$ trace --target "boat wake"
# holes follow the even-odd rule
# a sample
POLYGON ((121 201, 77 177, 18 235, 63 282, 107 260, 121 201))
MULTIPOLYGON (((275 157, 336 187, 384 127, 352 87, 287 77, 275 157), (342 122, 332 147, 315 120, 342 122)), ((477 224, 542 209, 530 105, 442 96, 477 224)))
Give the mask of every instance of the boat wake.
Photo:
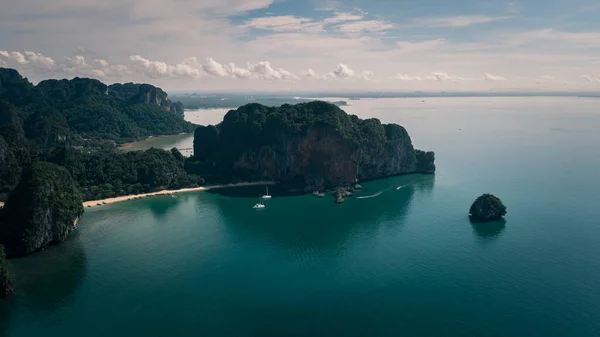
POLYGON ((381 191, 377 193, 369 196, 365 196, 357 197, 357 199, 364 199, 373 198, 378 196, 382 194, 384 192, 382 191, 381 191))

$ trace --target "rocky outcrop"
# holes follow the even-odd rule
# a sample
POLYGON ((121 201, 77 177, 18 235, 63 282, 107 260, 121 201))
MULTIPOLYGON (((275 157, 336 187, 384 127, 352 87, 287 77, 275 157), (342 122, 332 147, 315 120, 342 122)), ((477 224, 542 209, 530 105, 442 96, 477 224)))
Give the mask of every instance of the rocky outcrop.
POLYGON ((472 221, 477 222, 495 221, 500 220, 506 215, 506 208, 502 202, 499 198, 491 194, 484 194, 476 199, 470 208, 469 214, 472 221))
POLYGON ((4 250, 4 247, 0 245, 0 299, 6 298, 13 293, 14 289, 12 277, 9 270, 8 271, 8 266, 6 262, 6 258, 4 250))
POLYGON ((0 243, 5 246, 8 257, 27 255, 50 245, 64 241, 70 232, 76 228, 77 220, 83 212, 82 197, 69 173, 65 168, 45 162, 38 162, 24 172, 18 184, 9 196, 3 211, 3 218, 0 224, 0 243))
POLYGON ((194 156, 202 176, 218 181, 236 180, 276 180, 289 190, 308 192, 342 186, 351 186, 359 180, 375 179, 395 175, 419 172, 434 173, 433 156, 417 156, 407 131, 401 126, 394 124, 382 124, 376 119, 363 120, 347 114, 335 105, 323 102, 311 102, 273 108, 252 103, 227 113, 222 123, 216 126, 200 127, 195 131, 194 156))
POLYGON ((149 84, 140 84, 130 83, 120 84, 113 84, 108 87, 108 94, 124 100, 132 104, 139 103, 157 105, 162 107, 176 114, 181 117, 183 117, 184 109, 182 102, 173 102, 169 100, 166 92, 159 88, 149 84))

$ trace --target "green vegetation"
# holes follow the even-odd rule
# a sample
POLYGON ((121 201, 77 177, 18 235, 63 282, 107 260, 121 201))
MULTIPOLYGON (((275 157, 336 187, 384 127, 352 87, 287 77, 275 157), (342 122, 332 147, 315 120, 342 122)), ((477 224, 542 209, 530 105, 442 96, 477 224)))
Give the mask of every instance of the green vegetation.
POLYGON ((80 192, 70 174, 65 168, 46 162, 38 162, 26 169, 19 183, 9 197, 5 205, 3 220, 0 226, 1 242, 6 248, 8 256, 20 256, 29 254, 52 244, 62 242, 75 227, 76 222, 83 212, 82 197, 80 192))
MULTIPOLYGON (((293 97, 276 95, 270 96, 250 96, 243 94, 227 94, 227 97, 223 97, 218 95, 210 95, 206 96, 197 94, 179 94, 171 96, 176 100, 181 101, 187 109, 200 109, 223 108, 229 108, 234 109, 247 104, 256 103, 267 106, 276 107, 286 104, 308 103, 314 99, 301 98, 295 99, 293 97)), ((331 102, 331 103, 340 106, 344 106, 348 104, 344 101, 331 102)))
POLYGON ((122 152, 115 150, 80 150, 62 146, 49 153, 48 160, 66 168, 77 182, 84 200, 96 200, 125 195, 145 193, 165 189, 174 189, 188 187, 195 187, 204 184, 204 179, 188 173, 184 170, 185 157, 176 149, 168 151, 153 148, 145 151, 122 152))
POLYGON ((85 200, 98 199, 136 193, 143 193, 165 188, 191 187, 203 184, 203 180, 195 175, 188 175, 184 170, 184 158, 177 150, 169 151, 153 149, 143 152, 123 153, 115 150, 116 143, 134 140, 152 135, 174 134, 193 131, 194 125, 183 120, 183 104, 171 102, 163 90, 147 84, 115 84, 108 86, 96 80, 77 78, 70 80, 45 80, 34 86, 26 80, 16 70, 0 68, 0 201, 6 200, 19 181, 23 170, 40 161, 47 161, 64 167, 70 172, 85 200))
POLYGON ((469 212, 471 220, 476 222, 493 221, 501 220, 506 214, 506 208, 502 202, 499 198, 491 194, 483 194, 475 200, 471 207, 469 212))
POLYGON ((222 182, 240 180, 272 179, 284 181, 298 180, 300 185, 306 184, 309 179, 314 187, 321 185, 351 184, 355 178, 370 179, 397 174, 416 172, 433 173, 435 169, 433 152, 416 154, 405 128, 395 124, 382 125, 378 119, 361 120, 356 116, 347 114, 335 105, 317 101, 292 105, 285 104, 280 107, 269 107, 254 103, 243 106, 226 114, 222 123, 216 126, 199 127, 195 132, 194 155, 187 164, 188 171, 203 175, 208 180, 222 182), (317 182, 324 179, 324 183, 317 182))
POLYGON ((8 265, 6 261, 6 255, 5 257, 4 247, 0 244, 0 299, 8 297, 14 290, 12 276, 8 268, 8 265))
POLYGON ((415 154, 417 162, 417 171, 425 173, 434 173, 436 168, 434 163, 435 159, 435 155, 432 151, 427 152, 419 150, 415 150, 415 154))
POLYGON ((34 86, 12 69, 0 68, 0 125, 18 125, 23 128, 27 137, 44 146, 54 146, 60 144, 89 146, 95 143, 108 141, 123 142, 155 135, 174 134, 193 131, 196 126, 183 120, 183 103, 172 103, 163 90, 147 84, 115 84, 108 86, 97 80, 82 78, 75 78, 71 80, 45 80, 34 86))

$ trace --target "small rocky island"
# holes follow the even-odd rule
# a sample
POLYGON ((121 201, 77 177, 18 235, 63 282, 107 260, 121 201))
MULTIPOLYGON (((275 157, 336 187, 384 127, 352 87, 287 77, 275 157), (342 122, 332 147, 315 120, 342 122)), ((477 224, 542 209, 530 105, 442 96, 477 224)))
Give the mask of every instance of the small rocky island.
MULTIPOLYGON (((193 173, 203 176, 207 181, 222 182, 273 180, 279 182, 283 189, 290 192, 307 193, 354 186, 359 181, 412 173, 435 173, 434 153, 414 149, 408 133, 402 126, 395 124, 383 124, 377 119, 361 119, 356 116, 347 114, 336 105, 320 101, 291 105, 285 104, 280 107, 270 107, 253 103, 228 112, 221 123, 215 126, 202 126, 196 129, 194 141, 194 156, 186 164, 186 169, 193 173)), ((343 202, 344 193, 336 193, 336 201, 343 202)))
POLYGON ((472 221, 477 222, 497 221, 502 219, 506 213, 506 207, 499 198, 491 194, 483 194, 474 201, 470 208, 469 214, 472 221))
POLYGON ((83 213, 82 196, 70 174, 66 169, 57 165, 45 162, 38 162, 25 170, 20 181, 10 195, 1 214, 0 225, 0 244, 5 245, 7 257, 15 257, 27 255, 51 245, 64 241, 70 232, 75 229, 79 218, 83 213))

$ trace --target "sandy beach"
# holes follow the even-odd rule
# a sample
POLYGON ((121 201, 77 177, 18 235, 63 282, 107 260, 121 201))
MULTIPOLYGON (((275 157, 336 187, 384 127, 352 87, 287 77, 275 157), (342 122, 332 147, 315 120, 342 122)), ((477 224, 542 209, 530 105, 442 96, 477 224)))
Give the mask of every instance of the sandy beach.
POLYGON ((188 192, 201 191, 212 189, 224 188, 237 187, 249 186, 264 185, 272 185, 276 183, 272 181, 261 181, 259 182, 248 182, 233 184, 220 185, 204 186, 193 188, 187 188, 175 190, 165 190, 143 194, 122 196, 100 200, 87 201, 83 203, 83 207, 97 207, 108 204, 116 203, 118 202, 136 199, 143 198, 156 195, 170 195, 188 192))

